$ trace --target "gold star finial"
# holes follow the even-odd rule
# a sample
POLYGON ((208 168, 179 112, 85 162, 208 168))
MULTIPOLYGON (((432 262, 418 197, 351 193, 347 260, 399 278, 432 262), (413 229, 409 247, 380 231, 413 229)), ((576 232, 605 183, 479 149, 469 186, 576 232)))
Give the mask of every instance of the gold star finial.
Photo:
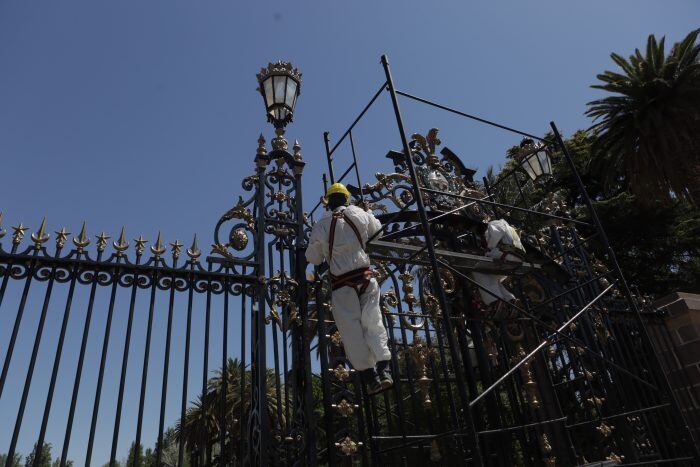
POLYGON ((134 239, 136 245, 135 247, 137 256, 141 256, 142 255, 145 248, 145 244, 149 241, 145 240, 141 234, 137 239, 134 239))
POLYGON ((60 230, 55 232, 56 236, 56 242, 57 248, 63 248, 67 239, 67 237, 71 234, 64 228, 66 227, 62 227, 60 230))
POLYGON ((28 229, 29 228, 22 223, 19 224, 19 225, 15 227, 10 227, 14 230, 13 237, 13 244, 17 245, 20 244, 23 238, 25 233, 28 229))
POLYGON ((107 244, 107 240, 112 238, 105 233, 103 232, 96 236, 97 240, 97 248, 98 252, 103 252, 105 249, 107 244))
POLYGON ((172 248, 172 255, 174 259, 175 259, 179 258, 180 252, 183 245, 183 244, 178 241, 180 240, 175 240, 175 242, 171 242, 170 244, 172 248))

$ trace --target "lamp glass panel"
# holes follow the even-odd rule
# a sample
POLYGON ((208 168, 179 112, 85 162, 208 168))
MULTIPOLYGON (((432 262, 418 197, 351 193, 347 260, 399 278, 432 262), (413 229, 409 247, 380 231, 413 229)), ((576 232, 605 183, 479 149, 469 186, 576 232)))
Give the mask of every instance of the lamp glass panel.
POLYGON ((288 77, 286 85, 286 100, 285 102, 288 107, 293 110, 294 108, 294 102, 296 94, 297 86, 296 81, 288 77))
POLYGON ((273 76, 274 96, 274 104, 284 104, 285 100, 284 94, 285 92, 285 84, 286 76, 273 76))
POLYGON ((534 166, 533 168, 532 160, 535 156, 534 154, 529 156, 524 159, 522 165, 523 169, 527 172, 528 176, 533 180, 535 180, 539 174, 536 168, 534 166))
POLYGON ((537 153, 535 153, 530 159, 532 165, 535 172, 537 178, 543 174, 543 168, 540 162, 540 160, 537 153))
POLYGON ((263 83, 263 89, 265 100, 266 108, 270 108, 272 106, 273 102, 272 77, 268 77, 263 83))
POLYGON ((537 153, 541 167, 542 167, 542 173, 548 175, 552 174, 550 159, 548 153, 544 150, 542 150, 537 153))

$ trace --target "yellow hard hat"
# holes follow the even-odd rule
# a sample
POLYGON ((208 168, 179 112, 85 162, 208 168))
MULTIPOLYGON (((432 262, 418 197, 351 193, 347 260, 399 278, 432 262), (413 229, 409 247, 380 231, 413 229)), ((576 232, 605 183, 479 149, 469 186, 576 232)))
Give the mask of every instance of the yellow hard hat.
POLYGON ((335 194, 339 194, 337 193, 343 194, 348 201, 350 197, 350 193, 345 186, 341 183, 333 183, 328 189, 326 193, 326 200, 330 195, 335 194))

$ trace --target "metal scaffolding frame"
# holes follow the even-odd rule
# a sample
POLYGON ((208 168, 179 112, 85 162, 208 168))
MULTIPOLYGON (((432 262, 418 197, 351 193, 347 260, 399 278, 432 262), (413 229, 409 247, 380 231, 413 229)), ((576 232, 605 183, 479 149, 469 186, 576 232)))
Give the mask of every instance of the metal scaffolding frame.
MULTIPOLYGON (((342 182, 354 170, 360 202, 365 203, 365 195, 352 132, 384 90, 390 97, 403 150, 400 154, 410 177, 411 198, 398 211, 384 216, 382 229, 367 242, 372 259, 395 263, 391 276, 407 265, 413 264, 439 272, 427 274, 432 278, 432 291, 437 299, 437 305, 445 314, 441 322, 452 362, 457 390, 462 405, 459 420, 451 430, 432 435, 362 436, 369 444, 373 462, 379 462, 382 454, 399 449, 412 447, 444 437, 455 438, 462 455, 458 462, 473 465, 492 464, 489 454, 483 452, 481 434, 498 435, 554 423, 564 423, 568 430, 621 417, 652 411, 672 410, 681 422, 677 426, 689 444, 688 456, 670 456, 657 461, 668 462, 700 458, 698 449, 656 355, 651 351, 654 379, 650 381, 638 375, 638 368, 627 369, 592 344, 567 333, 567 329, 598 306, 598 302, 612 291, 619 289, 639 329, 643 345, 647 349, 653 348, 640 310, 621 270, 603 227, 567 148, 554 122, 549 122, 555 138, 547 139, 469 114, 396 89, 387 58, 384 54, 381 59, 386 80, 331 149, 328 130, 323 135, 330 182, 342 182), (541 267, 537 264, 495 264, 491 259, 437 248, 433 235, 434 223, 451 214, 457 214, 474 203, 486 209, 499 209, 506 212, 519 212, 594 230, 587 238, 547 259, 547 263, 554 263, 594 239, 600 242, 612 268, 531 307, 502 302, 519 316, 513 320, 527 320, 547 333, 532 350, 519 356, 505 373, 479 392, 473 384, 468 389, 466 382, 475 377, 463 373, 470 373, 469 355, 461 351, 453 324, 460 318, 452 315, 441 276, 442 271, 449 271, 466 282, 491 293, 468 276, 464 271, 483 270, 483 264, 490 262, 491 271, 498 270, 502 275, 521 274, 527 269, 541 267), (483 181, 488 195, 482 198, 467 196, 423 186, 418 179, 413 158, 405 156, 414 152, 408 140, 398 100, 399 96, 521 136, 533 139, 551 148, 558 148, 572 171, 578 189, 584 200, 592 222, 588 222, 496 200, 493 191, 501 181, 515 175, 520 197, 524 200, 522 188, 515 169, 507 171, 494 187, 483 181), (487 430, 476 430, 473 408, 530 362, 547 347, 553 347, 567 345, 592 357, 608 372, 613 370, 648 388, 660 392, 667 402, 635 410, 604 416, 596 406, 597 419, 574 423, 566 416, 514 426, 487 430), (578 305, 579 311, 565 317, 555 326, 537 317, 532 311, 562 302, 568 296, 581 296, 581 290, 590 288, 606 277, 611 277, 610 285, 578 305), (428 195, 443 196, 465 203, 445 212, 428 211, 423 200, 428 195), (336 180, 333 155, 346 138, 349 138, 352 161, 336 180), (411 209, 418 215, 418 220, 400 230, 386 233, 388 226, 411 209), (401 236, 423 237, 423 246, 407 245, 390 241, 401 236), (377 442, 397 439, 404 442, 379 450, 377 442)), ((361 400, 367 419, 377 419, 377 408, 372 399, 358 394, 357 401, 361 400)), ((396 316, 427 319, 428 314, 392 313, 396 316)), ((310 213, 312 218, 322 203, 318 202, 310 213)), ((388 397, 384 395, 384 408, 389 411, 388 397)), ((333 426, 326 418, 327 431, 333 426)), ((401 404, 397 398, 396 410, 400 410, 401 404)), ((472 316, 466 320, 480 321, 472 316)), ((326 343, 319 339, 319 347, 326 343)), ((384 309, 386 316, 393 314, 384 309)))

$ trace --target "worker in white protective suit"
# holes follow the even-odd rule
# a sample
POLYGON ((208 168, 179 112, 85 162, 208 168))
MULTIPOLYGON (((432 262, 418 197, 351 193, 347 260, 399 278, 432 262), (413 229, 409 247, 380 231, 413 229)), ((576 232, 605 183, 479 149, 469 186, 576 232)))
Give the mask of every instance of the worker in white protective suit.
MULTIPOLYGON (((525 250, 515 229, 503 218, 482 223, 479 230, 483 237, 483 241, 486 248, 486 256, 502 261, 523 262, 525 255, 525 250)), ((471 272, 472 279, 480 285, 479 292, 482 301, 494 318, 502 318, 506 316, 508 306, 503 302, 512 302, 517 299, 505 286, 503 282, 508 276, 501 275, 471 272)))
POLYGON ((370 395, 393 386, 390 368, 391 355, 387 343, 388 339, 379 305, 380 289, 371 269, 369 257, 365 251, 366 241, 381 229, 381 224, 372 214, 356 206, 348 205, 350 194, 344 185, 335 182, 328 190, 326 196, 328 210, 320 220, 314 224, 306 253, 307 260, 317 266, 325 260, 328 264, 332 285, 332 313, 341 336, 346 355, 355 370, 359 371, 370 395))

